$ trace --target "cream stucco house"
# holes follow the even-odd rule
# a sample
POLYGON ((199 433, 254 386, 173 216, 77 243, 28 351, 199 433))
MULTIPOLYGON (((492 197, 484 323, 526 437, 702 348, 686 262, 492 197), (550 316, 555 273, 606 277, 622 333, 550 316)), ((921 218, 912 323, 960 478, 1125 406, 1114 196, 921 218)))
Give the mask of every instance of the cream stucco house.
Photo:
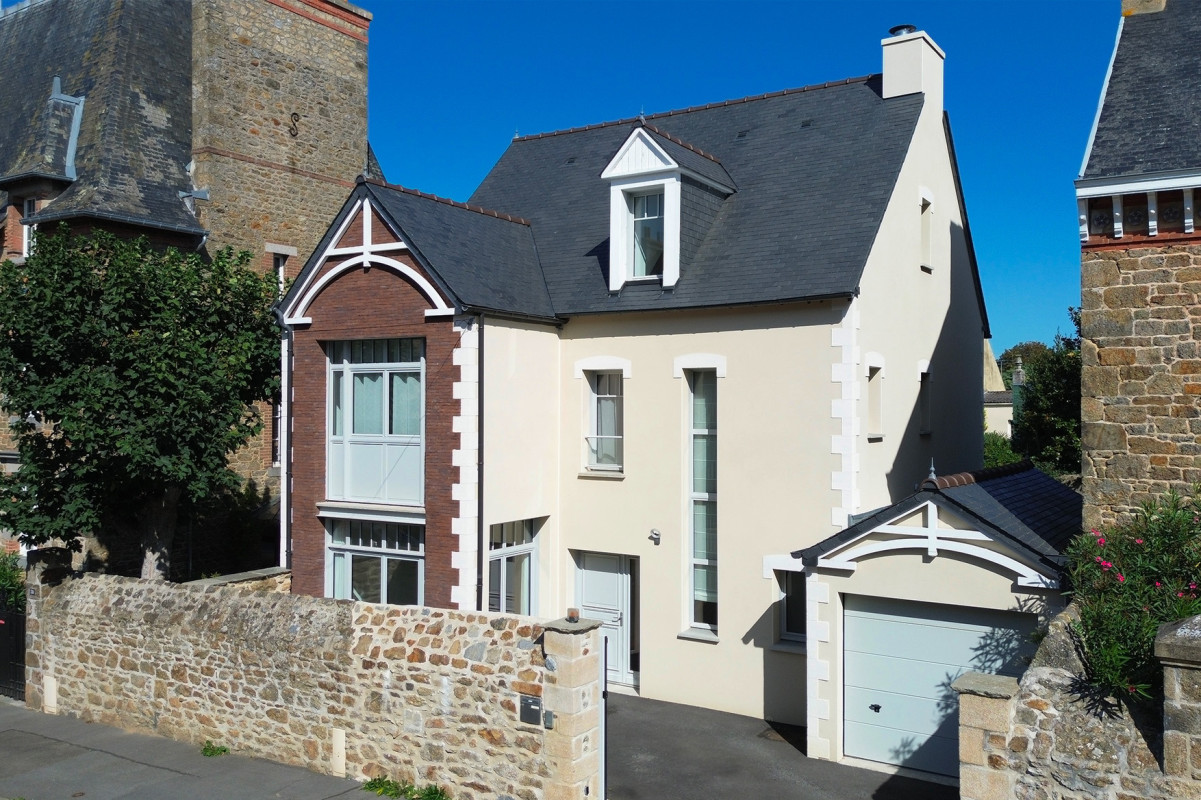
MULTIPOLYGON (((935 464, 946 473, 979 468, 982 455, 982 352, 988 326, 943 99, 943 53, 927 34, 906 28, 883 40, 884 73, 515 140, 466 205, 363 180, 285 299, 285 487, 282 534, 297 591, 368 600, 491 609, 550 618, 573 606, 606 623, 610 685, 650 697, 809 726, 834 708, 813 673, 838 661, 811 655, 831 643, 807 591, 802 549, 825 541, 870 511, 910 495, 935 464)), ((923 601, 938 595, 936 579, 973 580, 972 565, 927 576, 920 557, 904 567, 923 601)), ((1021 597, 992 590, 982 604, 1006 608, 1021 597)), ((945 602, 973 604, 972 592, 956 591, 945 602)), ((840 758, 841 747, 829 746, 810 755, 840 758)))

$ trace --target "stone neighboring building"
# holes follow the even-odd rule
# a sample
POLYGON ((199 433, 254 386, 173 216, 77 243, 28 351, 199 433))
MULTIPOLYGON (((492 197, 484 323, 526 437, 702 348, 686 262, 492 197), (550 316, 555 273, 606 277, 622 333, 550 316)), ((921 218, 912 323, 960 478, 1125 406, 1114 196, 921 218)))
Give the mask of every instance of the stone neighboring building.
MULTIPOLYGON (((33 226, 66 223, 81 233, 98 227, 123 235, 145 235, 160 244, 210 252, 227 246, 253 253, 258 268, 292 278, 314 248, 359 173, 380 174, 367 142, 367 31, 372 15, 343 0, 28 0, 0 11, 0 148, 0 258, 23 259, 29 251, 33 226)), ((235 456, 234 467, 260 487, 278 488, 278 457, 271 429, 235 456)), ((6 428, 0 434, 0 461, 15 469, 16 451, 6 428)), ((259 411, 273 424, 271 407, 259 411)))
POLYGON ((1201 356, 1197 340, 1201 329, 1201 228, 1196 221, 1195 202, 1201 195, 1201 138, 1198 133, 1201 103, 1188 76, 1201 72, 1201 4, 1179 0, 1125 0, 1114 54, 1076 188, 1082 252, 1082 464, 1086 527, 1109 526, 1129 518, 1143 503, 1171 489, 1186 491, 1201 478, 1201 356))

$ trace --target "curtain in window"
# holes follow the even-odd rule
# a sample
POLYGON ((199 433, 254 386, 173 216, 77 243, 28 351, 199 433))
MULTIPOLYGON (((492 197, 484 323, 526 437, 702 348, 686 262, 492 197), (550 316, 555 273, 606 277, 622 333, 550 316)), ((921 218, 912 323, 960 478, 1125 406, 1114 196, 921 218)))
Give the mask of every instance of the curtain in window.
POLYGON ((358 373, 353 376, 352 422, 353 434, 383 434, 383 377, 381 373, 358 373))
POLYGON ((421 435, 421 409, 422 391, 420 374, 413 372, 391 373, 390 420, 390 434, 395 435, 421 435))

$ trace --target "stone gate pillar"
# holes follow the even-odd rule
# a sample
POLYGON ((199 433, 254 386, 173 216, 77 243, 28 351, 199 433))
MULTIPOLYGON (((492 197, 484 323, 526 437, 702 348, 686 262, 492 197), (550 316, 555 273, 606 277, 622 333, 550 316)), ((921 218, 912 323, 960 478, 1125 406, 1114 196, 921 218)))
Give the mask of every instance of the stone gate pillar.
POLYGON ((600 683, 601 653, 600 621, 559 619, 544 624, 544 645, 545 659, 544 694, 545 710, 554 714, 553 726, 546 731, 546 752, 552 763, 552 775, 546 784, 545 800, 600 800, 601 740, 601 687, 600 683))
POLYGON ((1201 778, 1201 615, 1162 625, 1155 640, 1154 654, 1161 661, 1164 671, 1164 707, 1163 712, 1164 734, 1164 771, 1166 775, 1191 780, 1201 778))

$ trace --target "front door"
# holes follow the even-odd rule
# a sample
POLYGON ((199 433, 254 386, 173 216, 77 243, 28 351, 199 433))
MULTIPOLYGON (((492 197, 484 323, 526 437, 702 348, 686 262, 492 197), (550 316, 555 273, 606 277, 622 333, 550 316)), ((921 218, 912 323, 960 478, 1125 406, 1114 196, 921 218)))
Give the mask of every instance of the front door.
POLYGON ((603 624, 602 633, 608 642, 608 663, 607 678, 609 682, 636 687, 639 665, 637 602, 637 559, 626 555, 586 552, 576 554, 577 566, 577 602, 583 618, 600 620, 603 624))

